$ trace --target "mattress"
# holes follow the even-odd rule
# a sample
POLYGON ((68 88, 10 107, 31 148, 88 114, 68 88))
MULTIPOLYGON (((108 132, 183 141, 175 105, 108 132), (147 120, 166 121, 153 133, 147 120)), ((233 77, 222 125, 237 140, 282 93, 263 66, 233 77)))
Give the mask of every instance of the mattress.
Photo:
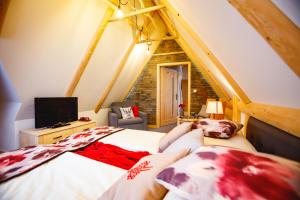
MULTIPOLYGON (((58 199, 69 200, 91 200, 96 199, 127 171, 126 170, 80 156, 71 152, 67 152, 27 173, 6 182, 0 184, 0 200, 10 199, 15 200, 23 199, 22 200, 58 199)), ((148 151, 153 154, 158 152, 159 140, 166 134, 157 132, 126 129, 118 132, 101 139, 101 142, 115 145, 128 150, 137 151, 148 151)), ((228 146, 250 151, 255 151, 254 147, 242 136, 238 135, 230 139, 225 139, 204 138, 205 145, 215 145, 228 146)))
MULTIPOLYGON (((96 199, 127 171, 104 163, 103 163, 69 152, 68 152, 42 165, 27 173, 1 184, 0 187, 0 199, 3 200, 9 199, 16 200, 22 199, 23 200, 57 199, 70 200, 89 200, 96 199)), ((166 134, 162 133, 127 129, 113 134, 101 140, 102 142, 112 144, 130 150, 135 150, 148 151, 155 154, 158 150, 159 139, 166 134)))

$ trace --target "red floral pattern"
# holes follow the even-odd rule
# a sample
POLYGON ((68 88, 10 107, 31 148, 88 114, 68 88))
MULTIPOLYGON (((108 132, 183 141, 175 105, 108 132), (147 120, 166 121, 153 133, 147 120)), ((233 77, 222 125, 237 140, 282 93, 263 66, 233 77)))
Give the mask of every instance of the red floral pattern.
POLYGON ((233 122, 229 120, 218 120, 206 119, 202 119, 198 122, 194 122, 192 126, 192 129, 195 129, 199 128, 203 129, 204 135, 204 136, 208 137, 217 138, 221 138, 226 139, 231 137, 235 135, 243 126, 242 124, 238 124, 233 122))
POLYGON ((154 166, 150 166, 150 161, 145 161, 141 163, 137 166, 129 170, 128 171, 127 180, 129 180, 134 179, 137 175, 143 171, 147 171, 151 169, 154 166))
POLYGON ((17 155, 11 155, 5 156, 0 158, 0 168, 2 168, 8 166, 9 166, 15 163, 20 162, 26 158, 24 154, 21 154, 17 155))
POLYGON ((296 199, 300 199, 296 192, 286 180, 289 180, 295 175, 284 166, 273 160, 265 157, 254 155, 253 154, 236 150, 229 150, 228 153, 220 154, 216 160, 217 167, 222 171, 222 175, 219 179, 216 185, 221 195, 230 199, 267 199, 280 200, 284 198, 289 200, 296 199), (235 186, 232 188, 233 182, 235 186))
POLYGON ((186 199, 217 199, 240 200, 264 200, 268 199, 277 200, 287 199, 292 200, 300 199, 300 167, 299 163, 276 156, 271 156, 267 154, 247 152, 227 147, 213 146, 203 146, 198 149, 188 156, 169 166, 158 174, 157 181, 168 189, 176 192, 186 199))
POLYGON ((86 146, 110 134, 124 129, 120 128, 117 128, 105 126, 104 127, 100 127, 87 131, 74 134, 62 140, 55 144, 45 145, 31 146, 25 147, 15 151, 0 154, 0 182, 2 182, 20 174, 24 173, 33 169, 43 163, 67 151, 73 151, 86 146), (101 134, 98 133, 101 132, 101 134))

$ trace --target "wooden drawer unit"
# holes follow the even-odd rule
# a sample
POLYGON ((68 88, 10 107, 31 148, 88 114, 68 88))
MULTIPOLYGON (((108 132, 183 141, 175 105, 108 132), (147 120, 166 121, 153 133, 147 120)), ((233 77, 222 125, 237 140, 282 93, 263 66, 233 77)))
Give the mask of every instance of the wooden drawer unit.
POLYGON ((52 144, 57 142, 63 139, 72 134, 73 134, 73 130, 71 128, 70 130, 66 130, 57 132, 49 133, 51 134, 43 135, 38 137, 38 143, 41 144, 52 144))
POLYGON ((79 132, 84 131, 90 128, 96 127, 96 123, 92 123, 90 124, 84 125, 77 127, 74 128, 74 133, 75 133, 79 132))
POLYGON ((76 121, 77 122, 72 122, 71 125, 66 126, 53 129, 36 129, 22 130, 20 133, 20 141, 21 147, 32 145, 45 144, 52 144, 57 142, 63 139, 72 134, 86 130, 86 129, 96 127, 96 122, 92 121, 88 122, 84 122, 76 121))

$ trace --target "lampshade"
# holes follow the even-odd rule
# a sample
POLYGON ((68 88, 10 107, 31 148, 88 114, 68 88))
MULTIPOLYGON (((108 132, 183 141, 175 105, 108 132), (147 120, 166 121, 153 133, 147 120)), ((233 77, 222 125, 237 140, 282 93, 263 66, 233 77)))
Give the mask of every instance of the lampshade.
POLYGON ((215 114, 223 114, 223 109, 222 102, 220 101, 208 101, 207 106, 206 113, 215 114))

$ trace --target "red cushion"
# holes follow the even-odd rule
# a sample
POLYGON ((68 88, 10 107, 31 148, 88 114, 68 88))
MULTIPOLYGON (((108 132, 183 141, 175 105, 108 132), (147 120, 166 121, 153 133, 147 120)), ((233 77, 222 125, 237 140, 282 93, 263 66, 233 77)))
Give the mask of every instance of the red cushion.
POLYGON ((139 111, 138 106, 134 105, 136 106, 132 106, 132 112, 133 110, 134 117, 138 117, 139 115, 139 111))

